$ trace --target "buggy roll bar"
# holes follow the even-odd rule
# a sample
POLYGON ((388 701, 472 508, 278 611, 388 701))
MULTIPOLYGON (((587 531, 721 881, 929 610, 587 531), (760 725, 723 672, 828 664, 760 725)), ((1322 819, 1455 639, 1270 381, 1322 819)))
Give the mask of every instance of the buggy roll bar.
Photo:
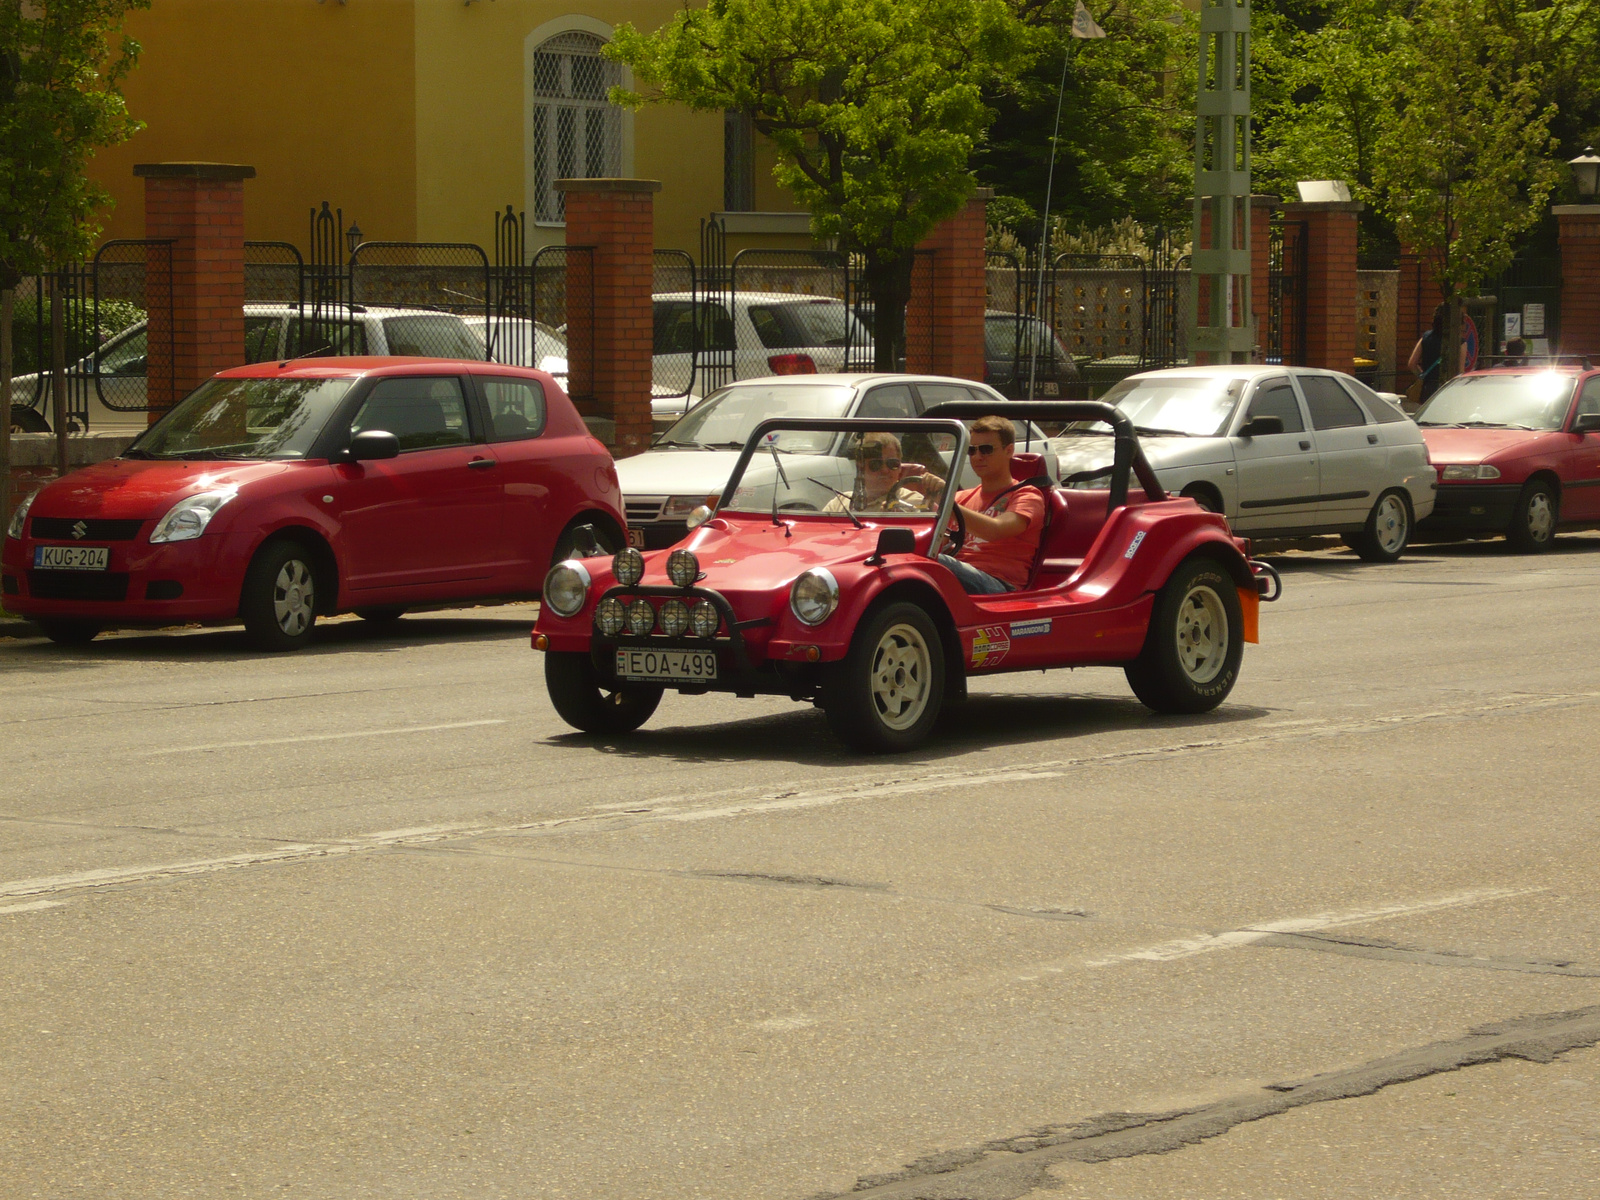
POLYGON ((971 420, 990 415, 1004 416, 1014 421, 1089 421, 1111 425, 1114 436, 1114 453, 1107 513, 1126 503, 1130 470, 1136 475, 1148 499, 1163 502, 1167 496, 1142 451, 1131 418, 1115 406, 1096 401, 1017 401, 1005 402, 947 401, 926 409, 925 417, 971 420))

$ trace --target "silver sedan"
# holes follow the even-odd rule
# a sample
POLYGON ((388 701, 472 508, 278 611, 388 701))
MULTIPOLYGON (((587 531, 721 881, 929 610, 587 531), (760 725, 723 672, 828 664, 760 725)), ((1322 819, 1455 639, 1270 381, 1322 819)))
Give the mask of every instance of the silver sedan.
MULTIPOLYGON (((1101 398, 1127 412, 1135 423, 1144 451, 1165 488, 1225 514, 1238 534, 1261 538, 1337 533, 1367 561, 1389 562, 1401 557, 1415 525, 1433 510, 1437 480, 1418 426, 1394 405, 1349 375, 1314 368, 1246 365, 1218 365, 1147 372, 1124 379, 1101 398)), ((1065 485, 1101 487, 1110 468, 1111 440, 1104 428, 1073 428, 1053 440, 1065 485)))

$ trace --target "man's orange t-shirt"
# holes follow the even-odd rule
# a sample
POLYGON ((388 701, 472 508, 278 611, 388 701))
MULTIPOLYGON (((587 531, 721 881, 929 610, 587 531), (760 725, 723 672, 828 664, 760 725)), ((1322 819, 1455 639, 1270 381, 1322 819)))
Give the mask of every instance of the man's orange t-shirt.
POLYGON ((981 485, 957 494, 956 503, 992 518, 1011 511, 1028 521, 1024 531, 1013 537, 990 541, 975 537, 969 530, 965 544, 957 558, 1015 588, 1022 588, 1026 583, 1039 548, 1044 520, 1044 498, 1036 487, 1023 487, 990 500, 982 495, 981 485))

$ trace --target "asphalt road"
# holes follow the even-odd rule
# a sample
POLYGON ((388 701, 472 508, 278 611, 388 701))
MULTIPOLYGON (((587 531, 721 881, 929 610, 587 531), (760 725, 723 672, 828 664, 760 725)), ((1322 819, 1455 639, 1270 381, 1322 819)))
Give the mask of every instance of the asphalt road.
POLYGON ((1577 535, 1540 559, 1509 556, 1497 544, 1418 549, 1397 567, 1369 567, 1332 548, 1281 557, 1286 582, 1228 704, 1200 720, 1152 717, 1111 670, 1001 677, 980 683, 957 731, 909 759, 864 759, 840 751, 817 711, 784 701, 669 697, 639 736, 604 742, 571 734, 549 708, 523 607, 410 617, 392 632, 336 621, 300 656, 252 656, 232 630, 114 635, 75 651, 32 640, 0 643, 0 1197, 514 1197, 798 1200, 840 1193, 949 1200, 1600 1196, 1600 899, 1595 792, 1600 732, 1600 536, 1577 535))

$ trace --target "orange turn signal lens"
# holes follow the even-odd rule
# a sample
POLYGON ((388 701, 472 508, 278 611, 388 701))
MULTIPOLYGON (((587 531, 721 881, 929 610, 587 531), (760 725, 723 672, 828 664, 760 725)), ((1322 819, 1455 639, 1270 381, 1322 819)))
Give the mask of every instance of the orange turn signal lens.
POLYGON ((549 644, 548 637, 541 633, 535 633, 532 638, 532 648, 539 651, 544 651, 548 650, 549 644))
POLYGON ((816 662, 820 660, 820 651, 818 647, 814 646, 807 646, 803 648, 803 654, 807 662, 816 662))

